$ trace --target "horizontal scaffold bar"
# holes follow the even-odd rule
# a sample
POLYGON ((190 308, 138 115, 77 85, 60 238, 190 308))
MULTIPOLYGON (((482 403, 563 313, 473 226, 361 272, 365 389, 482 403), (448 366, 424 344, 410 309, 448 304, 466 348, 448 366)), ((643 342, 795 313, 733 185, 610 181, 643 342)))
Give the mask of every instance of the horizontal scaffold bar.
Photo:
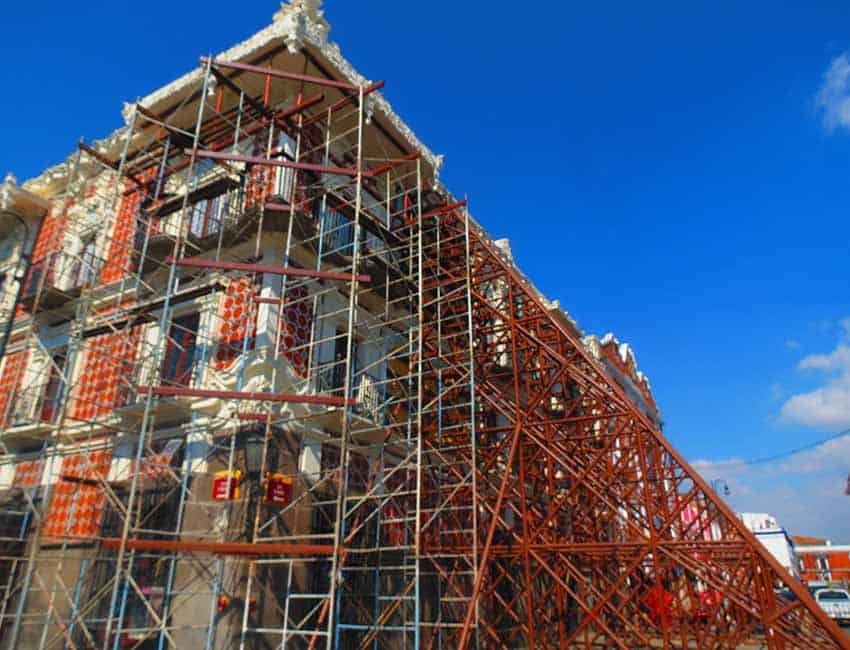
MULTIPOLYGON (((319 113, 304 120, 301 126, 305 127, 315 123, 321 122, 327 118, 328 114, 333 114, 350 104, 356 104, 357 100, 357 96, 350 95, 339 100, 319 113)), ((378 81, 364 88, 362 93, 364 97, 382 88, 386 82, 378 81)))
MULTIPOLYGON (((292 204, 284 202, 267 202, 263 204, 263 210, 275 212, 290 212, 294 208, 292 204)), ((294 204, 295 210, 300 210, 305 206, 309 205, 309 199, 302 199, 294 204)))
POLYGON ((355 278, 361 282, 371 282, 371 276, 367 274, 359 274, 355 276, 350 273, 312 270, 293 267, 280 267, 271 265, 210 260, 196 257, 184 258, 175 258, 168 255, 165 259, 166 263, 174 263, 180 266, 187 266, 201 268, 239 271, 285 275, 289 277, 304 277, 320 279, 350 281, 355 278))
POLYGON ((447 213, 459 208, 463 207, 467 205, 467 200, 462 200, 457 202, 446 205, 432 210, 422 215, 423 219, 447 213))
POLYGON ((311 107, 324 101, 324 94, 319 93, 303 100, 292 107, 277 114, 278 119, 285 119, 295 115, 311 107))
POLYGON ((256 421, 265 422, 275 417, 273 414, 267 413, 237 413, 237 419, 244 421, 256 421))
MULTIPOLYGON (((223 543, 195 541, 127 539, 124 547, 131 550, 158 552, 199 552, 220 555, 245 556, 276 555, 297 555, 301 556, 322 555, 332 555, 334 551, 334 545, 321 545, 274 543, 223 543)), ((102 547, 109 549, 118 549, 121 545, 121 538, 107 538, 102 540, 102 547)))
POLYGON ((286 212, 290 212, 292 208, 291 204, 286 203, 272 202, 268 202, 264 204, 264 209, 269 211, 286 212))
MULTIPOLYGON (((273 77, 309 83, 351 91, 358 91, 359 87, 353 84, 320 77, 315 77, 308 75, 269 68, 265 68, 261 66, 229 61, 224 61, 213 59, 212 65, 222 68, 226 68, 265 75, 273 77)), ((209 57, 201 57, 200 62, 205 65, 209 60, 209 57)))
POLYGON ((417 150, 409 153, 398 159, 390 161, 372 169, 368 173, 369 176, 376 176, 391 170, 407 162, 416 160, 421 156, 421 152, 417 150))
POLYGON ((355 400, 351 399, 347 400, 342 397, 315 395, 304 395, 281 393, 259 392, 248 392, 228 390, 200 389, 177 386, 148 386, 140 385, 137 390, 141 393, 151 393, 158 396, 208 398, 279 402, 314 404, 333 406, 343 406, 356 404, 355 400))

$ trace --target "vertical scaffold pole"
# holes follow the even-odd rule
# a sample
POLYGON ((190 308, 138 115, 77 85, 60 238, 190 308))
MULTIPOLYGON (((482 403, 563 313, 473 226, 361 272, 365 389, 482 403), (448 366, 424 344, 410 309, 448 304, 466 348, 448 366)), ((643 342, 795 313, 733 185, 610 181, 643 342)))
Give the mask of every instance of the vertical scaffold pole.
POLYGON ((352 354, 357 305, 357 297, 359 281, 357 280, 360 244, 360 221, 362 201, 364 96, 362 86, 358 90, 356 175, 353 251, 352 256, 352 277, 349 287, 349 300, 343 393, 346 399, 346 405, 343 409, 343 417, 340 447, 339 489, 337 496, 334 539, 334 549, 331 566, 331 590, 329 602, 328 631, 326 649, 331 650, 333 636, 339 644, 338 611, 338 593, 341 576, 342 546, 345 534, 344 517, 348 484, 349 453, 348 448, 348 440, 351 424, 353 388, 352 383, 352 354))
POLYGON ((416 160, 416 180, 418 247, 418 270, 419 274, 417 315, 418 361, 416 444, 416 505, 414 538, 414 599, 414 648, 418 650, 420 646, 420 630, 421 618, 420 569, 422 558, 421 536, 422 482, 422 413, 423 391, 422 381, 423 345, 423 289, 424 282, 422 274, 423 261, 422 256, 422 234, 423 230, 422 215, 422 176, 421 158, 416 160))
MULTIPOLYGON (((112 633, 122 572, 126 574, 125 582, 130 581, 132 566, 128 566, 126 570, 122 567, 127 547, 131 518, 137 494, 139 471, 132 474, 128 495, 126 512, 116 558, 116 573, 111 591, 108 611, 104 634, 103 650, 107 650, 112 633)), ((157 368, 162 359, 167 338, 167 329, 172 297, 178 281, 176 261, 179 257, 183 236, 182 229, 185 219, 188 205, 189 193, 185 192, 183 199, 177 235, 174 243, 172 261, 170 265, 162 310, 158 323, 158 339, 154 350, 152 367, 157 368)), ((193 173, 200 136, 211 66, 212 56, 205 62, 203 79, 191 154, 187 174, 191 177, 193 173)), ((146 443, 147 430, 150 425, 154 391, 148 391, 140 427, 140 433, 136 453, 136 468, 140 467, 146 443)), ((116 633, 115 644, 120 639, 116 633)), ((123 621, 118 620, 119 629, 123 621)))
MULTIPOLYGON (((477 453, 477 438, 476 431, 477 427, 474 338, 473 327, 472 292, 472 252, 470 244, 470 218, 468 206, 468 198, 464 197, 467 202, 464 211, 464 234, 465 238, 467 321, 468 335, 467 340, 469 354, 470 414, 471 481, 472 487, 472 504, 471 502, 473 541, 472 547, 473 569, 472 584, 476 583, 478 579, 478 526, 477 453)), ((479 645, 478 627, 479 623, 479 603, 475 602, 474 609, 475 647, 479 645)))

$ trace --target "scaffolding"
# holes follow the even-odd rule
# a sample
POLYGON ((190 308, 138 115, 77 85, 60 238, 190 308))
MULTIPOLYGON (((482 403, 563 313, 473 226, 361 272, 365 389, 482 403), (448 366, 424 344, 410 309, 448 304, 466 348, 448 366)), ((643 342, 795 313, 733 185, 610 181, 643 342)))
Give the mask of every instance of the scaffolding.
POLYGON ((202 648, 737 647, 752 641, 772 648, 849 646, 843 635, 667 442, 658 429, 505 254, 436 179, 437 170, 375 114, 371 99, 384 83, 351 83, 306 48, 293 54, 283 44, 245 62, 207 56, 176 103, 161 112, 136 102, 118 139, 100 146, 78 145, 63 189, 42 227, 21 301, 23 315, 0 371, 4 463, 14 480, 2 503, 0 645, 12 648, 202 648))

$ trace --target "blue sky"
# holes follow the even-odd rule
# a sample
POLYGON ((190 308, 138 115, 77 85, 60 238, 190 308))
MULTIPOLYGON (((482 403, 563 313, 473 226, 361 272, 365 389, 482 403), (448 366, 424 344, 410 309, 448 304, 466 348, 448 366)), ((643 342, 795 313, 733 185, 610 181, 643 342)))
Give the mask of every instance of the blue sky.
MULTIPOLYGON (((850 466, 850 444, 838 442, 824 450, 753 470, 735 462, 803 445, 850 424, 850 335, 849 317, 850 91, 850 6, 843 2, 778 7, 775 3, 537 3, 432 1, 424 5, 386 0, 325 2, 332 38, 365 77, 388 80, 384 94, 433 151, 447 155, 442 179, 458 195, 469 194, 472 211, 495 237, 508 236, 519 264, 548 297, 559 300, 589 334, 612 332, 635 349, 640 367, 649 375, 672 442, 710 478, 724 477, 733 487, 732 506, 773 512, 796 534, 827 534, 850 543, 850 498, 839 494, 850 466)), ((100 139, 121 124, 121 104, 148 93, 195 66, 199 55, 224 49, 268 24, 277 2, 150 2, 145 13, 120 3, 14 3, 4 8, 1 125, 0 172, 13 171, 21 181, 64 159, 80 136, 100 139)))

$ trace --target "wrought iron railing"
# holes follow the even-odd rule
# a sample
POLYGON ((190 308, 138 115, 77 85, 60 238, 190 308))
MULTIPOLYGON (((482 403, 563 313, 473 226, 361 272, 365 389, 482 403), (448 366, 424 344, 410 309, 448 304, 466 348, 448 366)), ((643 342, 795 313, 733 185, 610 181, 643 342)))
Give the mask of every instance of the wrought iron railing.
POLYGON ((341 391, 344 386, 345 376, 345 365, 343 361, 339 361, 334 363, 330 362, 317 368, 316 379, 316 390, 320 393, 332 393, 341 391))
POLYGON ((355 400, 355 411, 361 415, 368 418, 378 424, 384 424, 385 387, 380 378, 372 374, 363 372, 355 375, 353 393, 355 400))
POLYGON ((47 423, 52 423, 58 410, 60 397, 57 383, 49 382, 44 385, 19 389, 14 398, 11 416, 11 422, 13 426, 22 426, 38 422, 47 423))
POLYGON ((40 280, 44 275, 44 286, 55 286, 58 276, 56 271, 58 254, 55 254, 31 264, 23 289, 22 295, 26 298, 34 296, 38 288, 40 280))

